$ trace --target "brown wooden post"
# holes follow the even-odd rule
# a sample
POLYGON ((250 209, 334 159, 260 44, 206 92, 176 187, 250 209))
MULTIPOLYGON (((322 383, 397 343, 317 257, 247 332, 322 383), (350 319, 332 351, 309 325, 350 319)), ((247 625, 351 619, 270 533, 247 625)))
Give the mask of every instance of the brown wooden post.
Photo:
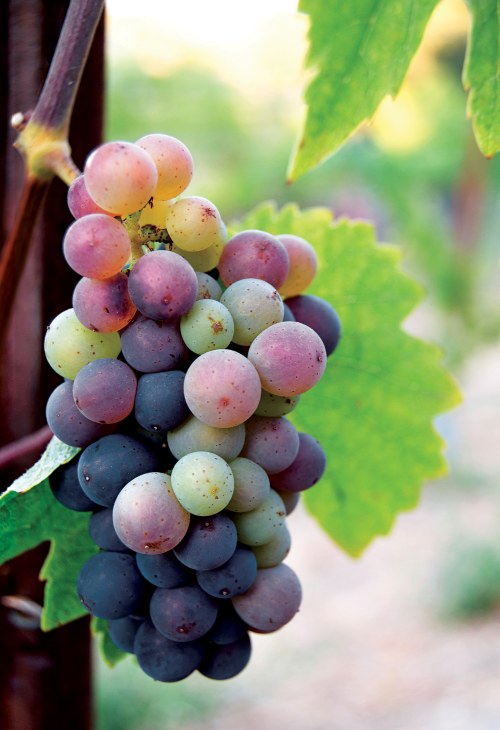
MULTIPOLYGON (((0 730, 88 730, 92 727, 90 643, 88 621, 84 619, 45 634, 33 623, 1 603, 1 596, 21 596, 41 604, 43 591, 38 575, 47 549, 45 545, 0 567, 0 730)), ((45 422, 45 403, 52 389, 61 382, 44 361, 43 339, 46 326, 54 316, 71 305, 71 295, 76 279, 62 257, 62 238, 71 218, 66 205, 66 187, 56 179, 50 186, 38 222, 33 243, 16 298, 5 345, 0 354, 0 447, 9 444, 39 429, 45 422)), ((47 72, 70 0, 6 0, 0 3, 0 106, 2 110, 0 125, 0 231, 2 245, 11 226, 24 178, 23 160, 12 147, 16 135, 9 126, 12 114, 33 109, 47 72)), ((75 163, 81 167, 86 154, 102 140, 103 116, 104 22, 100 21, 75 107, 70 136, 75 163)), ((37 458, 36 450, 15 460, 0 472, 0 489, 4 488, 37 458)))

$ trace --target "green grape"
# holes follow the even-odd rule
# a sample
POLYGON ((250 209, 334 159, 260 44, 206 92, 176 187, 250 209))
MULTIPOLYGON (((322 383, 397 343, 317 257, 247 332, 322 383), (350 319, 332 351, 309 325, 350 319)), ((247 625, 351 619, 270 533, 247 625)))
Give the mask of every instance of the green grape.
POLYGON ((252 511, 258 507, 269 497, 270 489, 270 481, 268 475, 262 467, 251 460, 243 457, 237 457, 229 464, 234 476, 234 491, 233 496, 227 507, 231 511, 240 513, 252 511))
POLYGON ((209 451, 219 456, 228 462, 237 457, 243 448, 245 437, 245 425, 241 424, 228 428, 219 428, 207 425, 192 415, 175 429, 168 431, 167 438, 169 449, 176 459, 180 459, 190 453, 197 451, 209 451))
POLYGON ((284 416, 294 410, 298 403, 301 395, 289 396, 281 396, 270 393, 266 391, 262 390, 259 404, 255 412, 256 415, 270 417, 279 417, 284 416))
POLYGON ((223 510, 231 499, 234 489, 234 480, 232 472, 226 461, 214 453, 199 451, 188 454, 180 459, 175 465, 171 473, 172 487, 177 498, 183 507, 193 515, 202 516, 207 516, 215 514, 223 510))
POLYGON ((282 299, 276 289, 264 280, 247 278, 239 280, 230 285, 223 293, 220 300, 229 310, 234 320, 234 332, 233 341, 237 344, 246 346, 250 345, 257 335, 272 324, 283 322, 284 310, 282 299))
POLYGON ((290 550, 291 544, 291 535, 285 523, 283 523, 280 528, 276 530, 275 534, 271 540, 263 545, 255 546, 252 549, 256 557, 258 568, 267 568, 276 566, 286 558, 290 550))
POLYGON ((181 318, 180 325, 181 335, 187 347, 193 352, 200 354, 217 349, 225 349, 231 342, 234 332, 234 326, 232 317, 229 311, 222 303, 209 299, 204 300, 197 300, 188 312, 181 318))
POLYGON ((237 529, 238 539, 241 543, 252 547, 266 544, 272 540, 278 530, 280 530, 285 521, 286 515, 286 509, 283 501, 276 491, 271 489, 269 495, 260 506, 251 511, 232 515, 235 524, 237 529))
POLYGON ((64 378, 73 380, 79 371, 86 365, 95 360, 103 358, 115 358, 119 355, 121 347, 120 338, 118 332, 108 333, 93 332, 80 323, 73 309, 68 309, 57 315, 48 328, 45 336, 44 347, 46 358, 51 367, 64 378))

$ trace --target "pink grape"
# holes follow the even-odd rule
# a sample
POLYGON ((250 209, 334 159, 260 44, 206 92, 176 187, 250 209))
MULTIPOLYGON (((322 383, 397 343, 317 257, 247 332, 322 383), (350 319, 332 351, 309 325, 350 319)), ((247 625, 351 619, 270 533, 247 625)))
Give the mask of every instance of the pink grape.
POLYGON ((296 322, 282 322, 271 326, 259 334, 249 347, 248 358, 255 367, 260 377, 263 389, 275 395, 294 396, 305 392, 314 386, 321 378, 325 370, 327 357, 324 345, 319 335, 306 325, 296 322))
POLYGON ((286 279, 279 289, 280 295, 284 298, 298 295, 302 293, 312 282, 317 271, 318 263, 317 255, 314 249, 310 243, 304 239, 298 236, 290 234, 282 234, 277 237, 285 247, 288 253, 290 261, 290 269, 286 279))
POLYGON ((84 168, 85 184, 92 199, 105 210, 117 216, 126 216, 143 208, 153 195, 157 183, 158 175, 156 166, 150 155, 138 145, 129 142, 115 141, 103 144, 94 150, 87 159, 84 168))
POLYGON ((120 540, 131 549, 140 554, 159 554, 167 552, 177 546, 185 536, 189 527, 190 515, 181 505, 172 490, 170 476, 160 472, 149 472, 141 475, 133 479, 125 485, 116 498, 113 508, 113 524, 120 540))
POLYGON ((179 255, 170 251, 159 250, 146 254, 137 261, 129 276, 129 292, 132 300, 140 312, 145 316, 154 320, 169 321, 178 319, 189 311, 196 300, 198 289, 198 283, 195 272, 191 265, 179 255))
POLYGON ((154 193, 154 199, 167 200, 175 197, 184 191, 191 181, 193 174, 193 158, 188 148, 177 138, 163 134, 149 134, 140 138, 136 143, 150 155, 156 166, 158 173, 158 181, 154 193))
POLYGON ((139 314, 120 334, 123 358, 136 370, 147 373, 175 370, 186 361, 189 355, 189 351, 182 339, 178 322, 169 323, 155 321, 139 314))
POLYGON ((222 349, 205 353, 196 358, 187 371, 184 386, 185 398, 192 413, 200 420, 208 425, 220 428, 228 428, 244 423, 255 410, 260 400, 261 387, 258 374, 252 363, 239 353, 230 350, 222 349))
POLYGON ((83 173, 73 180, 68 189, 67 198, 67 204, 70 211, 74 218, 78 219, 86 215, 93 213, 110 214, 102 208, 96 204, 89 194, 85 184, 85 179, 83 173))
POLYGON ((235 235, 227 242, 222 252, 218 266, 220 277, 226 287, 238 280, 248 278, 261 279, 266 281, 278 290, 286 279, 290 266, 289 257, 285 247, 277 238, 268 233, 257 230, 246 230, 235 235))
POLYGON ((128 277, 121 272, 112 277, 102 280, 83 278, 78 282, 74 290, 72 304, 78 320, 89 329, 96 332, 116 332, 130 323, 137 311, 129 296, 128 289, 128 277))
POLYGON ((81 276, 102 280, 111 277, 120 271, 130 258, 130 239, 123 225, 118 221, 108 215, 98 213, 94 213, 78 219, 68 228, 63 241, 63 252, 68 265, 81 276))
POLYGON ((73 385, 73 394, 76 405, 86 418, 96 422, 109 424, 119 422, 132 413, 137 387, 137 380, 133 370, 125 363, 112 358, 104 358, 95 360, 84 367, 77 373, 73 385))

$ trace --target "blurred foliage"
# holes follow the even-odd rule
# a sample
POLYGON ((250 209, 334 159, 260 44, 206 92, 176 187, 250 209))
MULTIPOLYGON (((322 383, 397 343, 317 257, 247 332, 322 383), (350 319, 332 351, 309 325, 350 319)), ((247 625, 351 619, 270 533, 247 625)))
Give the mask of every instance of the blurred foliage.
POLYGON ((286 167, 296 131, 290 121, 290 100, 278 94, 272 101, 249 100, 209 72, 194 66, 181 67, 165 77, 149 77, 133 66, 110 67, 106 138, 134 140, 147 133, 162 131, 181 138, 192 151, 197 171, 188 192, 205 196, 215 202, 226 221, 242 216, 261 201, 296 202, 301 206, 328 206, 336 217, 370 220, 376 226, 378 238, 403 246, 405 253, 404 266, 425 285, 433 312, 432 332, 426 332, 445 348, 449 362, 456 367, 477 345, 497 339, 500 332, 500 315, 490 302, 497 289, 497 232, 500 221, 500 159, 486 161, 478 151, 464 113, 464 94, 460 77, 464 51, 464 42, 441 49, 433 74, 418 75, 406 85, 397 106, 376 117, 372 125, 345 145, 333 158, 289 187, 286 183, 286 167))

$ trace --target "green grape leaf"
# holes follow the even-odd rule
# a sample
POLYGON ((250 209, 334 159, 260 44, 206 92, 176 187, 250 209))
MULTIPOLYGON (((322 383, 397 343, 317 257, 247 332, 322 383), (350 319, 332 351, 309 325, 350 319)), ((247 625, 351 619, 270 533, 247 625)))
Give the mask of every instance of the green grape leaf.
POLYGON ((313 75, 305 91, 307 113, 298 144, 292 156, 289 168, 289 180, 293 181, 322 162, 344 143, 360 124, 372 117, 386 95, 395 96, 400 88, 412 59, 419 45, 428 20, 438 0, 322 0, 300 0, 298 10, 309 15, 309 48, 305 64, 313 75))
POLYGON ((472 119, 474 132, 478 146, 485 156, 492 157, 500 150, 500 8, 497 0, 466 0, 473 18, 472 27, 468 43, 463 78, 465 88, 469 90, 467 110, 472 119))
POLYGON ((440 349, 405 333, 400 325, 422 298, 421 287, 399 269, 400 252, 397 248, 377 243, 372 226, 363 223, 333 222, 327 209, 300 210, 292 204, 278 211, 272 204, 264 204, 239 221, 236 230, 259 229, 275 234, 290 233, 303 237, 315 247, 319 261, 318 274, 308 292, 328 300, 337 311, 342 323, 342 339, 337 349, 329 359, 325 375, 316 386, 303 395, 291 418, 299 430, 308 432, 321 442, 327 454, 327 470, 320 482, 303 494, 307 508, 329 535, 349 554, 358 556, 375 536, 388 534, 399 511, 413 509, 418 503, 422 484, 427 480, 442 475, 446 468, 442 440, 433 427, 433 417, 459 404, 460 395, 455 382, 442 365, 440 349))
POLYGON ((77 576, 82 564, 97 550, 88 533, 88 513, 75 512, 64 507, 53 497, 47 477, 60 465, 70 460, 80 450, 65 445, 53 438, 40 460, 16 481, 0 497, 0 564, 5 562, 45 542, 50 542, 49 551, 39 577, 46 582, 43 612, 41 622, 42 630, 50 630, 86 614, 84 607, 79 600, 75 590, 77 576))
POLYGON ((109 667, 113 667, 128 656, 127 654, 117 647, 111 639, 109 632, 109 625, 107 621, 101 618, 93 617, 91 623, 91 628, 92 632, 97 639, 100 652, 104 661, 109 667))

